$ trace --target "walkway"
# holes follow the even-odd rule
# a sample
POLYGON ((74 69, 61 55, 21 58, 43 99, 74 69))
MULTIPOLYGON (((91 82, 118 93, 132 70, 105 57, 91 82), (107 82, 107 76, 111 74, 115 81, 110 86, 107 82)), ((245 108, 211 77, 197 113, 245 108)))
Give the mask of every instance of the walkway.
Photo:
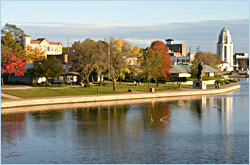
POLYGON ((4 97, 10 99, 22 99, 22 98, 10 95, 3 93, 1 93, 1 97, 4 97))
POLYGON ((29 106, 41 105, 62 104, 80 103, 89 102, 96 102, 120 100, 141 99, 153 98, 168 97, 193 96, 191 95, 204 95, 219 94, 239 89, 241 85, 235 84, 231 85, 231 84, 219 89, 212 88, 214 89, 208 89, 204 90, 198 89, 187 89, 176 91, 164 91, 152 93, 147 92, 137 93, 114 94, 92 95, 69 96, 45 97, 38 98, 10 99, 2 100, 1 106, 2 110, 2 111, 6 108, 16 107, 29 106))

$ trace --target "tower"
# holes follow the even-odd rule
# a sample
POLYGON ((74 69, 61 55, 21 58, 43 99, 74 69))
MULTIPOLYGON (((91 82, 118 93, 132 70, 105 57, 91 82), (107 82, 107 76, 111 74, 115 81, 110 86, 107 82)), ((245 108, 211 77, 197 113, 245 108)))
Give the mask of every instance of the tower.
POLYGON ((218 53, 221 59, 223 64, 222 68, 226 69, 228 71, 232 71, 233 69, 233 64, 234 66, 233 59, 233 46, 232 39, 231 35, 229 31, 225 26, 221 31, 218 39, 217 48, 217 55, 218 53))
POLYGON ((20 37, 21 44, 24 48, 26 50, 28 45, 30 45, 31 37, 28 35, 25 34, 20 37))

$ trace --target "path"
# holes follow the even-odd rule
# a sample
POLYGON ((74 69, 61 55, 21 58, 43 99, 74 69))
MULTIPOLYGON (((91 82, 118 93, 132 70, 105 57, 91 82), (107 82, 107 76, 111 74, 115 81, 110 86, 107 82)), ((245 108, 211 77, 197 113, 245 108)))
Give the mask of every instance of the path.
POLYGON ((22 99, 22 98, 10 95, 3 93, 1 93, 1 97, 4 97, 10 99, 22 99))

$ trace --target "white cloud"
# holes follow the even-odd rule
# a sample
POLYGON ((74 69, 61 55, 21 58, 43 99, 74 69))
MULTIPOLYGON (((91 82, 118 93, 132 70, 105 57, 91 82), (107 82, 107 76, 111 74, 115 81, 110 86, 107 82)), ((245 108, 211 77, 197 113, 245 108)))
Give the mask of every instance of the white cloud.
POLYGON ((14 23, 24 29, 25 32, 35 38, 38 37, 45 37, 53 41, 60 41, 63 43, 67 43, 67 36, 69 36, 72 42, 77 41, 81 41, 86 38, 97 39, 101 39, 108 38, 112 36, 118 38, 127 39, 135 45, 146 47, 150 45, 152 41, 157 40, 163 40, 170 38, 174 39, 176 43, 185 43, 187 47, 191 46, 193 51, 199 45, 201 50, 215 52, 216 45, 219 33, 221 29, 225 26, 230 30, 233 40, 234 44, 235 52, 248 52, 249 43, 248 38, 249 23, 248 19, 243 19, 239 20, 206 20, 194 22, 176 23, 163 24, 153 25, 143 25, 127 24, 120 22, 116 22, 92 24, 73 24, 56 22, 54 23, 48 22, 40 23, 24 22, 14 23))

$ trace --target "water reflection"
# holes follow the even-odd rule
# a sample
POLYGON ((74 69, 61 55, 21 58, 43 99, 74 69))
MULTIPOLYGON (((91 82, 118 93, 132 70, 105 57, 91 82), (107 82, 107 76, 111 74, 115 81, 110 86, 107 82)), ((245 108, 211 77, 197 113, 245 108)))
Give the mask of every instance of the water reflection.
POLYGON ((245 97, 241 99, 237 96, 244 96, 248 94, 241 90, 229 94, 210 96, 201 96, 185 98, 169 99, 155 99, 133 103, 95 106, 38 112, 24 113, 9 115, 2 115, 2 159, 4 163, 43 163, 248 163, 248 104, 245 97), (43 153, 44 157, 36 157, 34 151, 43 153), (20 157, 13 156, 14 153, 20 157))
POLYGON ((25 133, 25 121, 26 119, 25 114, 12 114, 8 115, 5 115, 1 117, 1 123, 2 137, 2 141, 8 142, 6 143, 1 143, 4 145, 8 145, 8 147, 16 146, 16 145, 18 141, 22 141, 23 138, 25 133))

